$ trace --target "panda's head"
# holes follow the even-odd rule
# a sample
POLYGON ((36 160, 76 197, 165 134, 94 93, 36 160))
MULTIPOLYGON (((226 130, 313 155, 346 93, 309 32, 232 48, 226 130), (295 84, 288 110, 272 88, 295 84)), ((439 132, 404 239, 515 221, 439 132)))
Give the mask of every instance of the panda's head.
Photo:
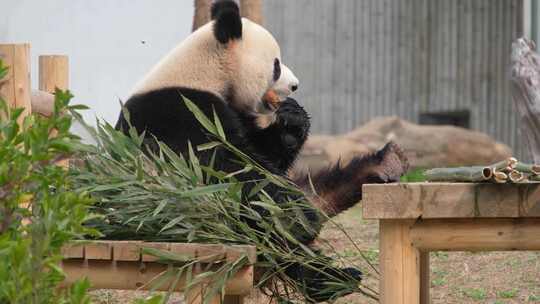
POLYGON ((258 114, 268 114, 275 111, 279 103, 298 88, 299 82, 292 72, 282 63, 280 48, 273 36, 263 27, 245 18, 241 18, 238 5, 232 0, 217 0, 213 2, 211 14, 212 21, 198 29, 179 45, 155 67, 139 84, 135 93, 141 93, 166 87, 181 87, 202 90, 211 92, 230 102, 232 107, 247 113, 258 114))
POLYGON ((217 1, 213 3, 211 14, 213 21, 212 27, 215 38, 220 44, 221 48, 225 50, 224 55, 224 68, 228 69, 230 73, 229 81, 231 98, 238 104, 232 105, 241 107, 245 110, 261 113, 272 112, 278 107, 279 102, 298 89, 299 81, 290 70, 282 63, 280 47, 272 35, 263 27, 245 18, 241 18, 238 6, 235 1, 217 1))

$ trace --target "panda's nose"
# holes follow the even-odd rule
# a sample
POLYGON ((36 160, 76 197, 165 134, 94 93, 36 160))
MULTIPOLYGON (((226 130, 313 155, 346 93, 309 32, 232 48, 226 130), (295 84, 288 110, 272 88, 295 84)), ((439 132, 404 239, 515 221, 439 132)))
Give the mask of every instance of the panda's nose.
POLYGON ((294 92, 298 89, 298 84, 295 84, 291 86, 291 91, 294 92))

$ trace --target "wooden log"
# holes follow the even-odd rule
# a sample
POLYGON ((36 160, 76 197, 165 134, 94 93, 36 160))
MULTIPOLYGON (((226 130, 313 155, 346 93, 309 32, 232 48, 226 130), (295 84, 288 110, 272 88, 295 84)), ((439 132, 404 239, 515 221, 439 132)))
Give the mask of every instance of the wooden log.
POLYGON ((0 84, 0 94, 7 102, 9 107, 16 108, 23 108, 25 109, 18 122, 21 123, 25 116, 29 115, 32 110, 31 106, 30 79, 30 44, 0 44, 0 58, 9 69, 7 75, 0 84))
POLYGON ((413 246, 425 251, 500 251, 523 250, 540 250, 540 218, 532 219, 483 219, 423 220, 419 221, 413 225, 410 231, 411 239, 413 246))
POLYGON ((518 113, 520 120, 521 133, 529 149, 529 151, 535 163, 540 163, 540 58, 535 51, 536 47, 533 42, 525 38, 520 38, 512 44, 511 65, 511 76, 513 83, 513 101, 518 113))

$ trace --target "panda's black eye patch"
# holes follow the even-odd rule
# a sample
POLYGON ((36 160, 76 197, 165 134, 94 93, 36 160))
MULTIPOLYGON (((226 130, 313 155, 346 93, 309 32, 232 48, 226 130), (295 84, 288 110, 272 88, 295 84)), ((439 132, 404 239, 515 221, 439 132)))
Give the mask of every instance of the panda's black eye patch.
POLYGON ((280 60, 276 58, 274 62, 273 80, 276 81, 280 78, 281 74, 281 67, 280 60))

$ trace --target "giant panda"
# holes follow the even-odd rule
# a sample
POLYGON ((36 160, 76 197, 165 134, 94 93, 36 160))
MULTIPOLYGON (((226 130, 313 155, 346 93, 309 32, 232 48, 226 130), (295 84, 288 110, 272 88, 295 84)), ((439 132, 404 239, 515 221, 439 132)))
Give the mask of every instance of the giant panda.
MULTIPOLYGON (((140 133, 145 132, 145 142, 150 149, 157 149, 155 139, 163 142, 178 154, 187 154, 188 142, 195 146, 206 143, 211 140, 193 115, 182 101, 182 96, 190 100, 210 117, 216 112, 222 124, 228 140, 258 163, 274 174, 286 177, 308 135, 310 127, 309 115, 299 103, 289 96, 299 88, 299 81, 288 67, 282 63, 279 45, 271 34, 263 27, 245 18, 241 18, 238 5, 232 0, 218 0, 213 3, 211 10, 212 21, 198 29, 176 47, 141 80, 125 104, 125 108, 129 113, 129 124, 122 110, 115 128, 127 134, 130 124, 140 133)), ((354 158, 346 167, 338 164, 314 176, 299 175, 293 181, 305 189, 304 197, 311 201, 314 206, 333 216, 357 203, 361 198, 361 188, 364 183, 379 183, 395 181, 407 170, 407 162, 401 150, 394 144, 390 143, 373 155, 354 158)), ((357 284, 361 279, 361 272, 353 268, 340 269, 332 267, 330 258, 327 264, 314 266, 325 270, 326 275, 298 264, 291 264, 285 270, 287 277, 306 283, 304 292, 310 302, 320 302, 333 298, 335 294, 323 292, 325 284, 347 280, 357 284)), ((234 155, 226 151, 220 151, 216 156, 204 150, 198 153, 201 163, 207 163, 214 157, 214 168, 227 172, 236 172, 243 168, 234 159, 234 155)), ((323 219, 311 210, 305 210, 306 217, 313 225, 315 233, 294 233, 298 240, 304 244, 311 245, 321 228, 323 219)), ((290 194, 270 183, 265 189, 277 203, 291 199, 290 194)), ((240 181, 250 181, 262 179, 259 173, 251 171, 237 176, 240 181)), ((246 185, 244 192, 249 193, 250 188, 246 185)))

